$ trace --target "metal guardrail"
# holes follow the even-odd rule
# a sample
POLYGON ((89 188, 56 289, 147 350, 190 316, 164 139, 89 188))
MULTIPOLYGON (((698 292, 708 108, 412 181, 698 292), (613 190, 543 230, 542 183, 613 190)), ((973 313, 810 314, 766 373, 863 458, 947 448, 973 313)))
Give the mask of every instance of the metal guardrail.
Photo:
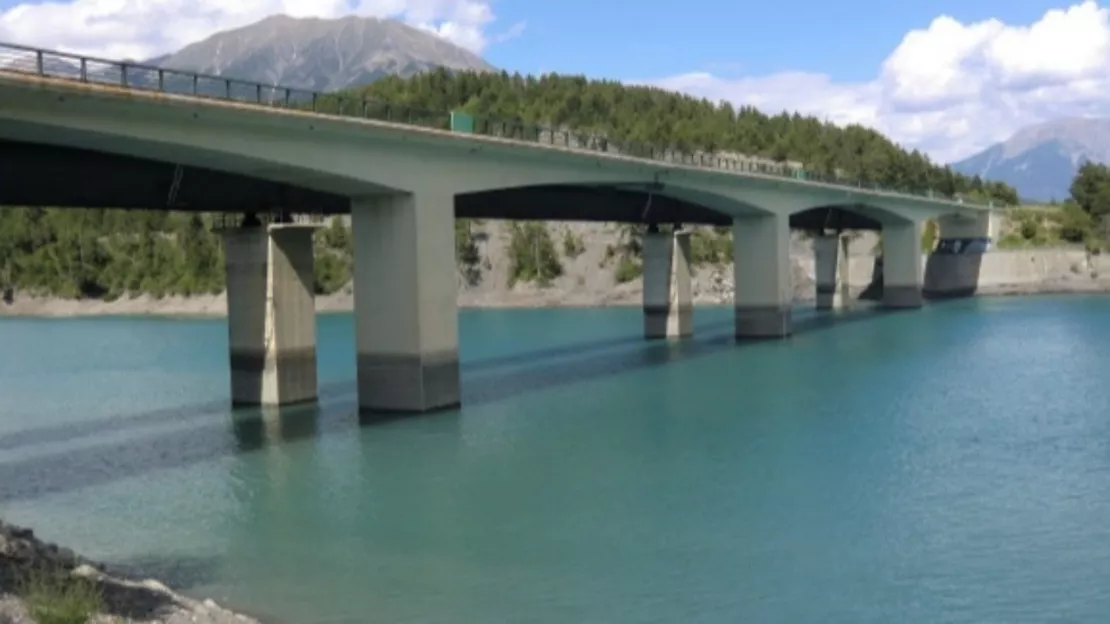
MULTIPOLYGON (((321 226, 327 221, 328 217, 322 213, 317 212, 307 213, 298 213, 271 211, 259 211, 251 213, 257 222, 257 226, 262 227, 281 224, 300 225, 316 225, 321 226)), ((222 230, 240 228, 244 222, 244 215, 237 213, 218 213, 213 216, 213 228, 222 230)))
MULTIPOLYGON (((452 112, 434 111, 378 100, 261 83, 123 61, 103 59, 0 42, 0 71, 5 71, 202 98, 226 100, 277 108, 308 110, 325 115, 371 119, 448 130, 452 125, 452 112)), ((496 120, 475 116, 467 128, 477 134, 559 146, 586 151, 596 151, 717 170, 778 176, 794 180, 824 183, 851 189, 883 192, 964 204, 986 208, 995 206, 993 202, 974 202, 966 198, 946 196, 930 191, 920 192, 903 188, 886 188, 873 183, 820 173, 764 159, 705 152, 688 152, 669 147, 638 143, 613 141, 596 133, 559 129, 516 121, 496 120)))

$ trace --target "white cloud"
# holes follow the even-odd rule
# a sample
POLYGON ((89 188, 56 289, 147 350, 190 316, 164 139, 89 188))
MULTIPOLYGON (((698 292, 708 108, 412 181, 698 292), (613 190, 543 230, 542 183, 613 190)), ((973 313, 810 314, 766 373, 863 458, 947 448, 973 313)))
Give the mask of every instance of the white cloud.
POLYGON ((1006 138, 1023 126, 1066 116, 1110 116, 1110 11, 1091 0, 1062 9, 1052 9, 1032 25, 1007 25, 995 19, 965 25, 946 15, 937 18, 926 28, 909 32, 878 69, 875 79, 865 83, 837 83, 822 74, 790 73, 728 80, 700 72, 644 82, 714 99, 754 105, 766 111, 795 110, 826 117, 837 123, 859 123, 877 128, 906 146, 919 148, 941 161, 958 159, 1006 138))
POLYGON ((67 1, 27 2, 0 12, 0 40, 111 58, 144 59, 176 50, 219 31, 247 25, 272 14, 283 13, 298 17, 337 17, 349 14, 393 18, 427 30, 480 54, 492 40, 499 41, 519 35, 524 24, 513 25, 505 33, 492 35, 488 31, 496 19, 488 0, 72 0, 67 1))

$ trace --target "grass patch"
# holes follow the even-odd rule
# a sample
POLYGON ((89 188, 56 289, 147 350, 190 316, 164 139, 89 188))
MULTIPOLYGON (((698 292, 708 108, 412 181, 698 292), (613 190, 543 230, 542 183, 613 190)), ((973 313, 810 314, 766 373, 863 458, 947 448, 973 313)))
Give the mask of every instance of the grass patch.
POLYGON ((614 277, 617 282, 622 284, 632 281, 642 276, 642 265, 634 259, 629 257, 621 257, 617 266, 614 277))
POLYGON ((94 581, 72 575, 63 569, 51 569, 39 568, 29 571, 19 584, 17 590, 24 601, 31 617, 39 624, 85 624, 90 618, 101 610, 103 601, 101 592, 94 581))

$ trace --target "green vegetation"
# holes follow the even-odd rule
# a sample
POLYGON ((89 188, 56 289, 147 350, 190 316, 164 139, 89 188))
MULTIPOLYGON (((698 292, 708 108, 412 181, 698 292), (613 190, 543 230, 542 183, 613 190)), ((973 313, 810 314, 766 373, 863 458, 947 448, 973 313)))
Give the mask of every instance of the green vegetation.
POLYGON ((847 179, 912 192, 932 191, 944 195, 960 194, 975 199, 991 200, 1004 204, 1017 204, 1017 194, 1009 185, 966 176, 934 163, 918 151, 907 152, 879 133, 855 124, 841 127, 797 114, 766 115, 752 107, 737 108, 649 87, 627 86, 615 81, 591 81, 583 77, 546 74, 539 77, 502 73, 451 72, 439 69, 410 78, 387 77, 362 88, 345 92, 320 103, 321 110, 338 110, 364 98, 375 101, 366 115, 384 117, 388 109, 391 118, 447 128, 450 110, 460 109, 493 124, 499 132, 530 137, 536 135, 535 125, 544 125, 602 137, 623 145, 635 143, 689 150, 732 152, 775 160, 800 162, 808 170, 827 175, 836 172, 847 179))
POLYGON ((997 243, 1000 248, 1023 248, 1082 244, 1091 253, 1099 253, 1106 248, 1106 222, 1110 215, 1110 166, 1088 162, 1081 166, 1073 180, 1070 190, 1072 196, 1060 204, 1054 201, 1047 205, 1028 205, 1007 209, 1006 230, 997 243))
POLYGON ((39 624, 83 624, 102 609, 102 597, 99 589, 93 581, 71 575, 63 569, 54 570, 36 569, 27 573, 17 588, 17 592, 23 599, 32 618, 39 624))
MULTIPOLYGON (((0 214, 0 292, 9 297, 15 291, 72 298, 99 298, 111 300, 124 296, 147 294, 157 297, 176 295, 186 296, 222 292, 225 282, 223 251, 218 234, 212 231, 220 216, 200 213, 90 209, 26 208, 2 208, 0 214)), ((352 246, 349 228, 336 220, 317 235, 315 289, 320 294, 335 292, 351 279, 352 246)))
POLYGON ((692 231, 690 237, 690 261, 696 266, 708 264, 717 265, 731 263, 733 259, 733 250, 731 228, 726 226, 707 228, 697 228, 692 231))
POLYGON ((563 245, 564 255, 572 259, 577 257, 585 251, 585 246, 581 236, 568 229, 564 233, 563 245))
POLYGON ((921 250, 926 253, 932 252, 936 245, 938 232, 938 224, 935 220, 929 219, 924 225, 921 237, 921 250))
POLYGON ((1086 163, 1078 170, 1071 186, 1071 197, 1061 204, 1015 208, 1009 211, 1009 231, 999 240, 999 248, 1015 248, 1060 245, 1065 244, 1083 244, 1090 253, 1100 253, 1105 246, 1105 231, 1099 226, 1110 214, 1110 168, 1102 164, 1086 163))
POLYGON ((638 260, 632 257, 626 256, 621 256, 618 261, 614 275, 614 277, 617 283, 626 283, 634 280, 640 277, 643 272, 642 260, 638 260))
POLYGON ((508 286, 512 287, 518 282, 534 282, 541 286, 547 286, 564 272, 555 246, 546 223, 530 221, 528 222, 511 222, 507 224, 511 237, 508 251, 510 263, 508 286))
POLYGON ((615 278, 618 283, 625 283, 640 277, 643 269, 642 265, 643 237, 647 230, 647 226, 640 224, 618 224, 618 242, 614 245, 607 246, 605 256, 602 262, 602 267, 615 259, 617 263, 615 271, 615 278))
POLYGON ((326 294, 336 292, 349 282, 352 276, 353 258, 353 243, 350 229, 338 218, 334 218, 329 226, 317 232, 314 238, 315 266, 314 275, 314 291, 319 294, 326 294))
POLYGON ((0 211, 0 257, 5 263, 0 269, 0 289, 7 293, 16 290, 74 298, 85 297, 116 298, 125 294, 188 295, 221 292, 224 286, 222 250, 216 237, 209 230, 212 221, 210 215, 96 209, 78 210, 39 208, 6 208, 0 211))
POLYGON ((1107 165, 1087 162, 1080 167, 1070 187, 1071 200, 1079 206, 1085 213, 1095 218, 1102 218, 1110 213, 1110 169, 1107 165))
POLYGON ((474 227, 482 224, 481 220, 465 219, 456 219, 455 224, 455 252, 457 267, 468 283, 473 286, 479 282, 481 277, 481 256, 478 244, 479 235, 474 232, 474 227))
MULTIPOLYGON (((607 247, 603 265, 616 260, 615 278, 618 283, 624 283, 639 278, 642 274, 643 237, 646 232, 646 226, 635 224, 620 224, 618 228, 618 243, 607 247)), ((715 227, 706 227, 698 226, 691 228, 690 241, 690 261, 694 266, 727 264, 732 261, 733 255, 731 228, 727 226, 715 227)))

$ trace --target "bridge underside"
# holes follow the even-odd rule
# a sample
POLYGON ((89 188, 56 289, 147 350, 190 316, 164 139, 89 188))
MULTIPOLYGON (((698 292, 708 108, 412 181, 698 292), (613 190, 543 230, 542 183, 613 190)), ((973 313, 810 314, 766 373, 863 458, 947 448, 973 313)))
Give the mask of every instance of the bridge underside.
MULTIPOLYGON (((345 214, 350 211, 350 198, 252 177, 82 149, 0 140, 0 170, 5 174, 0 182, 0 206, 36 206, 171 210, 239 213, 250 211, 267 212, 279 208, 295 213, 345 214)), ((675 223, 729 226, 732 217, 702 206, 643 189, 573 186, 542 186, 457 195, 455 205, 456 217, 493 219, 675 223)), ((795 229, 882 229, 879 222, 845 206, 816 208, 793 215, 789 225, 795 229)))

